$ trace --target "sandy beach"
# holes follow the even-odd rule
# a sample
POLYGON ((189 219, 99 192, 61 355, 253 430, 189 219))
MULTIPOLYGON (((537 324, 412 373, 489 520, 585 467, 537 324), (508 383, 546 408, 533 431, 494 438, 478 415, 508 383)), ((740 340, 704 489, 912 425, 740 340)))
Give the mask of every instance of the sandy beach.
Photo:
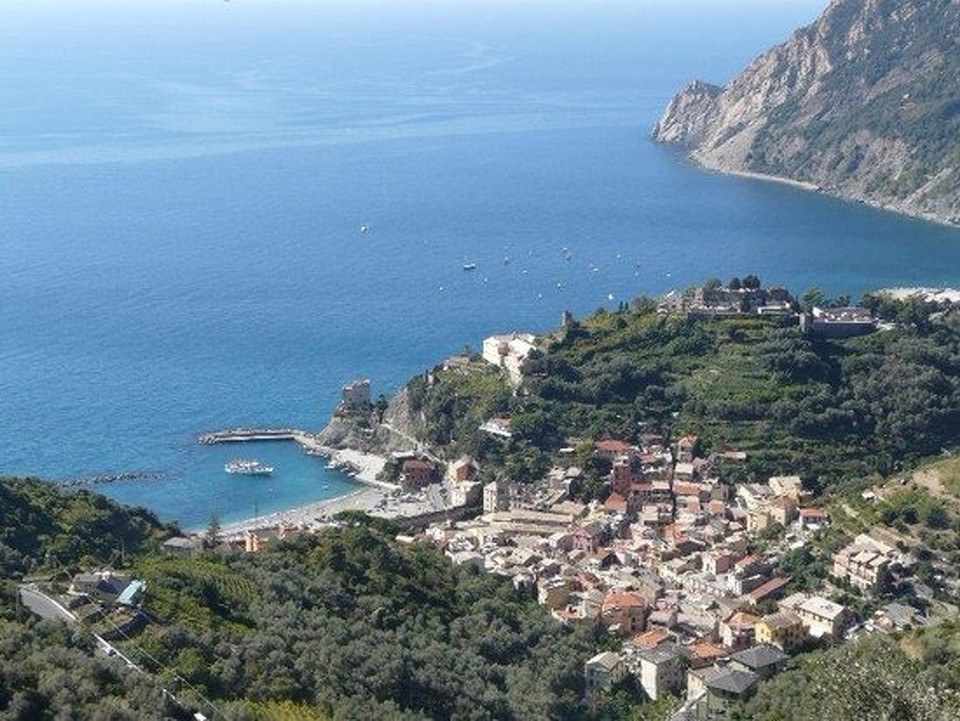
POLYGON ((323 446, 310 434, 297 432, 293 437, 307 452, 328 457, 331 463, 341 468, 366 486, 346 495, 221 525, 221 536, 228 540, 242 537, 246 531, 279 526, 312 527, 326 522, 336 513, 346 510, 370 511, 384 503, 387 496, 395 490, 397 486, 377 480, 378 474, 382 471, 387 459, 381 456, 350 449, 336 449, 323 446))
POLYGON ((232 523, 223 524, 219 535, 226 540, 241 538, 248 531, 265 528, 273 528, 280 525, 307 528, 325 523, 338 512, 350 510, 370 511, 385 499, 386 493, 383 489, 370 487, 360 489, 344 496, 317 502, 232 523))
POLYGON ((886 294, 898 300, 904 300, 913 297, 921 298, 926 301, 931 301, 935 302, 948 301, 952 303, 960 303, 960 289, 952 288, 912 287, 897 287, 881 289, 878 293, 886 294))

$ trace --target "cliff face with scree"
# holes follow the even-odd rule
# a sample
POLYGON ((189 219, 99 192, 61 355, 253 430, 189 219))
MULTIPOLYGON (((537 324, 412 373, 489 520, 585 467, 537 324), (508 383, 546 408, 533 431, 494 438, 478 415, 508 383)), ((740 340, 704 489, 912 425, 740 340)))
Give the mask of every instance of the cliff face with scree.
POLYGON ((695 80, 672 100, 652 133, 656 140, 683 146, 702 167, 727 172, 754 172, 808 183, 827 193, 919 217, 960 225, 960 0, 834 0, 816 22, 795 32, 788 41, 766 52, 724 88, 695 80))

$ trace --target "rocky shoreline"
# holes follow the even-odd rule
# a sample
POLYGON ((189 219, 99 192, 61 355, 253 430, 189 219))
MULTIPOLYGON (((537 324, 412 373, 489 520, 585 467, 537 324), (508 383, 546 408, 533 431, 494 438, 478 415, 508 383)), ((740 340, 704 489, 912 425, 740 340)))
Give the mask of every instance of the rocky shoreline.
POLYGON ((933 0, 910 0, 886 6, 859 0, 834 0, 813 24, 795 31, 788 40, 764 52, 724 87, 693 80, 671 100, 652 132, 654 140, 678 146, 703 169, 789 183, 837 198, 955 228, 960 227, 960 169, 956 166, 957 135, 938 113, 956 97, 957 58, 948 30, 960 23, 960 9, 934 10, 933 0), (933 85, 940 89, 918 101, 914 96, 933 85))
POLYGON ((879 200, 849 192, 836 191, 810 182, 782 176, 729 168, 714 164, 700 154, 694 152, 689 156, 692 161, 705 170, 731 176, 777 183, 803 190, 821 194, 847 202, 861 204, 877 210, 889 212, 951 228, 960 228, 960 219, 916 208, 906 203, 900 203, 890 198, 879 200))

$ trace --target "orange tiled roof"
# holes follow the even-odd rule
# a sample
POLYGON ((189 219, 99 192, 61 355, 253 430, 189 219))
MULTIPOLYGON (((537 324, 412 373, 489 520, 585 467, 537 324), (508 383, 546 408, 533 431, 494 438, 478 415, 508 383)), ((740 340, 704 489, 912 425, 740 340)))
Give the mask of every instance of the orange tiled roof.
POLYGON ((595 446, 598 450, 609 453, 626 453, 630 451, 632 447, 626 442, 618 440, 602 440, 595 443, 595 446))
POLYGON ((641 608, 646 604, 643 598, 638 592, 616 592, 606 595, 602 603, 602 610, 605 611, 617 608, 641 608))
POLYGON ((634 637, 633 642, 635 645, 644 650, 650 650, 671 639, 671 634, 664 629, 652 629, 634 637))
POLYGON ((708 642, 700 642, 690 646, 690 653, 693 658, 705 660, 721 658, 727 655, 728 651, 722 647, 708 642))
POLYGON ((621 511, 626 509, 627 505, 626 499, 620 493, 612 493, 604 503, 604 509, 608 511, 621 511))

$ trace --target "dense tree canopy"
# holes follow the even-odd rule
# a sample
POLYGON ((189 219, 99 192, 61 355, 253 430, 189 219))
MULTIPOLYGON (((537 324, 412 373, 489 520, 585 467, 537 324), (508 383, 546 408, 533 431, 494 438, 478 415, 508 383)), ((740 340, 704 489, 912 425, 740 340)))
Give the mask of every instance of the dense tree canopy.
POLYGON ((160 541, 174 533, 176 529, 160 523, 154 515, 144 509, 125 508, 100 494, 85 490, 68 490, 34 479, 1 478, 0 484, 0 572, 4 577, 17 576, 41 568, 72 568, 85 559, 88 565, 118 565, 123 554, 135 555, 158 547, 160 541))
MULTIPOLYGON (((796 472, 820 490, 838 482, 877 473, 886 475, 903 464, 960 445, 960 312, 913 299, 902 301, 881 295, 864 297, 863 304, 895 325, 863 337, 835 340, 802 334, 795 318, 747 315, 712 319, 691 319, 657 312, 656 304, 646 299, 572 323, 542 339, 542 348, 526 359, 522 386, 513 394, 502 372, 483 364, 434 369, 429 382, 420 376, 408 386, 412 404, 420 416, 418 436, 450 460, 466 452, 479 460, 487 478, 502 474, 522 483, 541 478, 552 463, 565 462, 556 452, 581 441, 614 437, 636 443, 642 433, 658 432, 670 439, 696 433, 705 452, 735 449, 748 453, 747 463, 736 471, 738 479, 796 472), (512 439, 494 438, 478 429, 483 421, 498 415, 512 418, 512 439)), ((596 477, 580 483, 584 498, 603 497, 596 477)), ((739 280, 741 287, 758 285, 759 277, 748 275, 739 280)), ((807 296, 826 302, 821 291, 813 290, 807 296)))
POLYGON ((873 719, 891 721, 937 721, 960 718, 960 651, 956 625, 944 624, 937 628, 907 636, 900 642, 895 638, 882 635, 872 636, 855 643, 809 655, 791 669, 762 685, 754 698, 732 715, 736 718, 770 721, 785 719, 796 721, 831 719, 873 719))
POLYGON ((372 525, 354 525, 299 539, 269 552, 221 560, 154 560, 142 568, 150 590, 149 605, 168 625, 152 628, 128 644, 130 654, 139 654, 162 675, 180 676, 240 715, 245 707, 229 705, 233 701, 292 702, 315 707, 335 718, 576 718, 582 690, 582 663, 591 655, 594 641, 589 635, 564 628, 531 598, 520 594, 506 581, 466 568, 453 567, 439 552, 421 545, 399 546, 372 525))
POLYGON ((71 630, 61 624, 48 622, 16 623, 8 620, 0 623, 0 720, 37 721, 60 719, 88 719, 94 721, 132 721, 191 718, 188 714, 169 699, 155 679, 128 668, 114 659, 94 656, 92 637, 78 629, 71 630))

